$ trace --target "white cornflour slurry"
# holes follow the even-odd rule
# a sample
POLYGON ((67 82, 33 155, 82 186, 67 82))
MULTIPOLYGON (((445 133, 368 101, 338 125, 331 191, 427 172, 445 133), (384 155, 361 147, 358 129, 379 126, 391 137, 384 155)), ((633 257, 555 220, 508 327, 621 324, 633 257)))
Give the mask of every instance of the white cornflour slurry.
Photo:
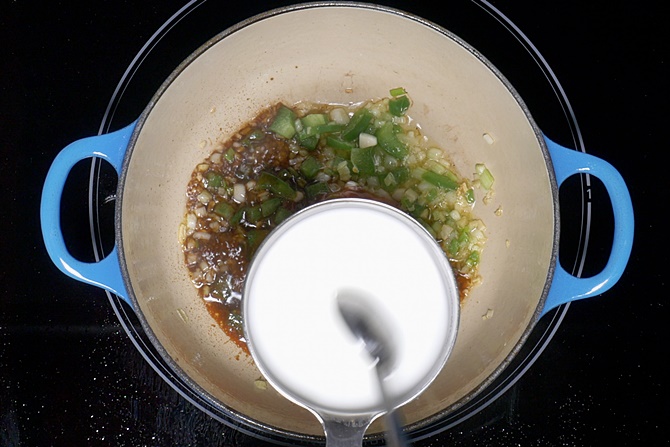
POLYGON ((343 414, 379 411, 383 409, 373 362, 358 339, 351 333, 339 313, 336 302, 338 291, 345 289, 359 290, 371 298, 373 306, 390 329, 397 345, 396 367, 386 380, 389 393, 396 404, 403 403, 425 387, 439 371, 451 350, 456 333, 459 301, 454 279, 443 251, 419 225, 400 212, 380 203, 351 199, 324 202, 304 210, 272 233, 258 251, 247 277, 244 300, 245 328, 252 354, 262 372, 273 385, 291 399, 316 409, 343 414))

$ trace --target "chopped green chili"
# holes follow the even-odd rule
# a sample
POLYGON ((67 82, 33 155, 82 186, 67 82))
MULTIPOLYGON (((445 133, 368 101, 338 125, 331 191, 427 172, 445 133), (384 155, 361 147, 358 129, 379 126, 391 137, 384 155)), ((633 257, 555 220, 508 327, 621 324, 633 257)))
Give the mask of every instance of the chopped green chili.
POLYGON ((241 222, 244 216, 245 212, 245 211, 244 207, 240 207, 233 215, 229 220, 229 223, 232 228, 237 227, 241 222))
POLYGON ((300 170, 304 176, 309 180, 313 179, 322 167, 321 163, 315 158, 313 156, 309 156, 301 163, 300 170))
POLYGON ((234 207, 227 202, 222 201, 217 203, 214 207, 213 211, 218 215, 222 217, 228 221, 230 221, 233 216, 235 212, 234 207))
POLYGON ((365 176, 369 176, 375 173, 374 151, 374 147, 360 148, 356 147, 351 150, 351 161, 355 170, 359 174, 365 176))
POLYGON ((322 125, 327 123, 327 115, 319 113, 314 113, 304 116, 301 120, 302 125, 306 128, 322 125))
POLYGON ((260 206, 262 215, 264 217, 268 217, 274 213, 281 205, 282 201, 280 197, 273 197, 262 202, 260 206))
POLYGON ((296 198, 296 191, 285 181, 274 175, 267 172, 262 172, 257 181, 257 185, 261 188, 268 190, 280 197, 292 200, 296 198))
POLYGON ((312 199, 320 195, 328 194, 330 190, 327 184, 320 182, 315 183, 305 187, 305 192, 308 198, 312 199))
POLYGON ((408 155, 408 149, 406 145, 399 140, 394 130, 393 122, 387 121, 376 131, 375 135, 378 140, 378 144, 389 154, 397 159, 401 159, 408 155))
POLYGON ((275 118, 269 128, 272 131, 288 139, 292 138, 296 134, 295 121, 296 117, 295 112, 282 104, 278 110, 275 118))
POLYGON ((277 225, 285 220, 293 214, 293 212, 288 209, 283 207, 279 207, 276 211, 274 217, 274 223, 277 225))
POLYGON ((251 207, 246 207, 244 217, 247 222, 252 224, 257 223, 257 222, 263 218, 261 207, 259 206, 255 206, 251 207))
POLYGON ((214 171, 208 171, 205 175, 207 182, 207 188, 218 188, 222 186, 226 187, 225 186, 225 182, 222 175, 214 171))
POLYGON ((247 246, 248 256, 251 258, 262 242, 268 234, 268 230, 256 229, 250 229, 247 233, 247 246))
POLYGON ((312 150, 316 149, 317 145, 318 145, 319 139, 318 135, 310 135, 303 132, 298 132, 298 139, 301 146, 311 151, 312 150))
POLYGON ((265 137, 265 133, 259 129, 256 129, 251 132, 242 140, 242 144, 246 146, 250 146, 253 142, 256 142, 261 140, 265 137))

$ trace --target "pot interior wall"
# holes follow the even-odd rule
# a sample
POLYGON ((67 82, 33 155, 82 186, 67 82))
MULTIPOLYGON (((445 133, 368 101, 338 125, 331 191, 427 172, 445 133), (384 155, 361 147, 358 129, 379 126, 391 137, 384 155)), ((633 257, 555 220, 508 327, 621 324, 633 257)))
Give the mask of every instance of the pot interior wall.
MULTIPOLYGON (((420 397, 403 408, 407 423, 418 422, 459 404, 491 377, 519 344, 536 317, 554 253, 554 199, 545 159, 536 132, 520 104, 501 79, 472 52, 437 29, 410 18, 380 10, 341 6, 304 9, 275 15, 248 24, 217 38, 195 58, 182 65, 158 93, 139 122, 135 144, 129 151, 122 193, 119 236, 132 293, 142 319, 166 355, 190 378, 194 385, 225 406, 256 421, 286 431, 322 435, 320 426, 312 414, 287 401, 272 389, 261 389, 254 384, 260 376, 252 361, 231 342, 210 317, 189 280, 178 241, 178 229, 185 212, 185 190, 193 168, 220 143, 263 108, 278 101, 290 104, 303 100, 346 103, 387 96, 390 88, 405 86, 414 103, 411 113, 427 134, 449 153, 462 175, 471 176, 475 163, 485 162, 496 178, 495 195, 489 204, 478 203, 478 213, 489 229, 481 267, 482 282, 463 303, 458 339, 450 360, 436 381, 420 397)), ((381 430, 378 423, 370 431, 381 430)))

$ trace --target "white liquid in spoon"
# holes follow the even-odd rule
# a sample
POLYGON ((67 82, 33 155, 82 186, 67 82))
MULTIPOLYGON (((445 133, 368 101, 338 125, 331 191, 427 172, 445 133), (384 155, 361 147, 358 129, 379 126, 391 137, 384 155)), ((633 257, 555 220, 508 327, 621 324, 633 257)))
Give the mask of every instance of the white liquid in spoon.
POLYGON ((301 404, 339 414, 370 413, 384 410, 376 379, 374 365, 360 340, 351 333, 339 313, 335 299, 342 288, 359 290, 369 296, 383 323, 388 324, 396 345, 396 366, 385 381, 392 402, 399 405, 410 399, 428 385, 441 368, 453 345, 458 321, 458 295, 454 279, 444 253, 423 228, 396 210, 378 203, 356 199, 342 199, 323 203, 302 211, 272 233, 258 251, 247 276, 244 300, 244 320, 249 346, 258 366, 272 385, 289 398, 301 404))

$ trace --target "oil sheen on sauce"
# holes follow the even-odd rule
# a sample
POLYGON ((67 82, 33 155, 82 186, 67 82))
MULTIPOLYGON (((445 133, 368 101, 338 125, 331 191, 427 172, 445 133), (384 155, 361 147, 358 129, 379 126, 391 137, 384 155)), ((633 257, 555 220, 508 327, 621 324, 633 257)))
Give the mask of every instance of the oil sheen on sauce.
POLYGON ((272 233, 259 249, 250 267, 243 302, 245 329, 250 349, 256 363, 271 384, 290 399, 313 409, 339 414, 374 413, 383 409, 373 362, 361 342, 348 329, 337 309, 336 296, 341 289, 360 290, 372 299, 378 316, 389 327, 397 347, 395 368, 386 379, 386 387, 395 405, 403 404, 426 387, 441 369, 453 346, 458 325, 459 297, 451 268, 442 250, 422 227, 403 213, 381 203, 355 199, 339 199, 312 206, 293 216, 272 233))

